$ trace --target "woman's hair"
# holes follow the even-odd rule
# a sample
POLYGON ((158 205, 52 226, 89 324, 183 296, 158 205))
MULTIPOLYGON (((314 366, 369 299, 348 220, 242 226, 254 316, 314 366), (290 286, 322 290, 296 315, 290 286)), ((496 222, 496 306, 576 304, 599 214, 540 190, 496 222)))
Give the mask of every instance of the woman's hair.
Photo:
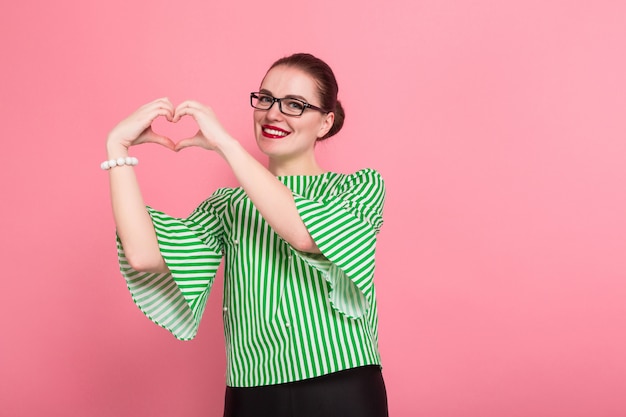
POLYGON ((330 66, 320 59, 308 53, 297 53, 278 60, 272 64, 268 71, 278 66, 284 66, 293 67, 301 70, 306 73, 314 79, 316 83, 321 102, 320 107, 328 112, 333 112, 335 116, 333 125, 327 134, 318 140, 324 140, 334 135, 339 132, 343 125, 345 117, 345 113, 341 103, 337 100, 338 86, 335 76, 330 66))

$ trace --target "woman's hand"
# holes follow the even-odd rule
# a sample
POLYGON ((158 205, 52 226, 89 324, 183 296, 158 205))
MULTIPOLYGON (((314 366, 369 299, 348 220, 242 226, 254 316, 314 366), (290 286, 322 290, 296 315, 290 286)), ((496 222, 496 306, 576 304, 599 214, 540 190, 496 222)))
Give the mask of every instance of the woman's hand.
POLYGON ((189 147, 197 146, 208 150, 212 150, 220 152, 223 146, 236 142, 223 127, 218 120, 212 109, 195 101, 185 101, 176 107, 172 122, 177 122, 185 115, 191 116, 196 122, 199 128, 198 132, 192 137, 182 140, 176 144, 175 149, 177 151, 189 147))
POLYGON ((108 135, 107 146, 109 150, 122 148, 126 150, 132 146, 144 143, 156 143, 166 147, 171 150, 175 150, 175 143, 169 138, 154 132, 151 127, 152 122, 158 117, 163 116, 169 121, 173 121, 174 115, 174 105, 166 98, 161 98, 144 105, 138 109, 125 119, 120 122, 108 135))

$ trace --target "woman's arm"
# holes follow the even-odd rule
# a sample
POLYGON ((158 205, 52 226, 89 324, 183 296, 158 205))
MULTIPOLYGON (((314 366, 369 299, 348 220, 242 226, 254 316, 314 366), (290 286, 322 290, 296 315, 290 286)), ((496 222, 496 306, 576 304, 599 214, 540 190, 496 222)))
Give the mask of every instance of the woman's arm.
POLYGON ((296 207, 292 192, 269 171, 246 151, 236 140, 223 144, 218 151, 227 161, 242 187, 255 206, 274 231, 298 251, 313 253, 321 253, 305 226, 296 207))
MULTIPOLYGON (((168 269, 161 255, 152 221, 147 211, 133 168, 129 166, 119 166, 109 169, 111 201, 116 228, 128 261, 134 270, 146 272, 167 272, 168 269)), ((171 120, 173 116, 173 106, 168 99, 159 99, 143 106, 120 123, 109 133, 106 146, 108 160, 128 156, 128 149, 132 146, 146 142, 158 143, 174 150, 174 144, 170 139, 154 133, 150 127, 153 120, 161 115, 171 120)))
POLYGON ((193 137, 179 142, 176 146, 176 150, 191 146, 198 146, 218 152, 229 164, 240 184, 257 209, 275 232, 297 250, 305 252, 316 253, 320 252, 298 213, 293 196, 291 191, 268 170, 245 150, 238 141, 231 137, 221 125, 211 109, 196 102, 188 101, 178 106, 175 113, 174 123, 185 115, 191 115, 199 125, 200 131, 193 137))

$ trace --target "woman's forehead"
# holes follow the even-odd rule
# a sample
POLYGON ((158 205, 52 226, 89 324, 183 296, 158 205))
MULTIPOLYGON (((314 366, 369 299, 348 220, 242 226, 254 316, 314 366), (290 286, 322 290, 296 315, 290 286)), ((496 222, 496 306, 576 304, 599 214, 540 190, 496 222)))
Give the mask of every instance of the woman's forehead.
POLYGON ((281 97, 288 95, 298 95, 306 97, 316 96, 317 92, 315 80, 307 73, 297 68, 284 66, 278 66, 269 70, 261 84, 261 89, 271 92, 274 95, 281 97))

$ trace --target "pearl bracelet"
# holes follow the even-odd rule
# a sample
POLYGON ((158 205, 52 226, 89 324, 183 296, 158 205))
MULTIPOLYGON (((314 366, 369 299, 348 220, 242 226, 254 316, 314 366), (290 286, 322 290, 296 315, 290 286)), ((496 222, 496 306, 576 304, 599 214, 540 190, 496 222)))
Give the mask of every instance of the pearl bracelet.
POLYGON ((130 166, 134 166, 138 164, 138 160, 136 157, 132 157, 128 156, 129 157, 122 157, 115 159, 108 160, 101 163, 100 167, 104 170, 108 170, 114 167, 127 165, 130 166))

